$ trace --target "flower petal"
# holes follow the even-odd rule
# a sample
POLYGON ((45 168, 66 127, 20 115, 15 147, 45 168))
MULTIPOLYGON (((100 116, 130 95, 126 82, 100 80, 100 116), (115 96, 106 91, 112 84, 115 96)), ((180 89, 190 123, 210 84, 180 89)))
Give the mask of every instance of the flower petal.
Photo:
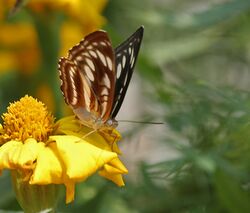
POLYGON ((56 141, 58 153, 63 161, 66 169, 68 178, 75 181, 79 181, 84 180, 89 176, 95 172, 105 164, 109 162, 113 159, 117 157, 117 154, 113 152, 107 151, 92 145, 78 137, 72 136, 51 136, 50 138, 56 141))
POLYGON ((8 168, 9 169, 21 168, 22 169, 32 169, 34 165, 33 164, 37 157, 37 153, 39 152, 40 146, 35 139, 30 138, 26 140, 24 144, 22 142, 18 141, 10 141, 4 144, 0 147, 0 169, 8 168))
MULTIPOLYGON (((93 132, 87 137, 86 138, 84 137, 94 130, 92 129, 82 125, 79 120, 76 119, 75 116, 69 116, 59 120, 56 124, 57 128, 55 133, 53 134, 59 134, 63 133, 63 134, 76 136, 79 138, 85 138, 85 141, 101 149, 107 150, 109 151, 113 151, 109 141, 107 140, 112 140, 112 144, 113 143, 117 140, 114 141, 114 138, 109 137, 107 139, 101 136, 97 131, 93 132)), ((119 136, 115 137, 115 138, 119 138, 117 137, 119 136)), ((107 135, 106 133, 105 136, 107 135)))
POLYGON ((126 168, 120 160, 119 158, 116 158, 114 159, 107 164, 111 167, 109 168, 107 168, 105 169, 111 173, 114 173, 127 174, 128 172, 127 168, 126 168), (113 168, 112 170, 108 170, 112 168, 113 168))
POLYGON ((99 175, 108 179, 115 183, 115 184, 119 186, 123 186, 125 185, 121 174, 113 174, 108 172, 104 169, 99 171, 99 175))
POLYGON ((73 182, 69 182, 65 184, 66 188, 66 204, 67 204, 73 201, 74 200, 75 190, 75 183, 73 182))
POLYGON ((63 164, 59 158, 58 156, 56 144, 54 141, 53 143, 51 143, 47 146, 43 146, 43 147, 40 151, 37 158, 36 168, 34 170, 33 174, 30 179, 30 184, 50 184, 52 183, 57 184, 64 183, 65 181, 64 168, 63 164))
POLYGON ((4 130, 2 124, 0 124, 0 134, 3 134, 4 132, 4 130))
POLYGON ((16 150, 19 150, 22 145, 23 145, 22 142, 16 141, 10 141, 4 144, 0 147, 0 168, 1 170, 6 168, 10 169, 14 169, 15 167, 12 163, 11 156, 14 155, 16 150))
POLYGON ((122 174, 127 174, 128 172, 128 171, 119 159, 120 158, 115 158, 107 164, 106 163, 101 171, 99 171, 99 175, 100 175, 112 181, 119 186, 123 186, 125 185, 123 181, 122 174))

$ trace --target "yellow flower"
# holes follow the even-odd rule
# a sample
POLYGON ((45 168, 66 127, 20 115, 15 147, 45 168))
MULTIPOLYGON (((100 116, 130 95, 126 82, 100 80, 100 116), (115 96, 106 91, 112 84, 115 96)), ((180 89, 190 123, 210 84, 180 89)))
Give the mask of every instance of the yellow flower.
MULTIPOLYGON (((8 13, 15 3, 15 0, 7 0, 5 1, 0 1, 0 46, 2 47, 0 51, 0 73, 7 70, 18 70, 29 74, 36 70, 40 61, 40 57, 39 46, 34 26, 32 20, 26 21, 28 17, 19 21, 11 22, 6 22, 8 13)), ((101 14, 108 0, 96 0, 92 1, 84 0, 30 0, 24 6, 38 14, 43 13, 45 16, 49 10, 54 13, 61 12, 67 15, 69 18, 62 23, 62 29, 60 33, 63 46, 61 50, 62 55, 64 55, 66 50, 76 43, 86 34, 101 27, 105 23, 105 19, 101 14)))
POLYGON ((26 73, 31 73, 36 69, 39 62, 40 53, 36 50, 38 50, 37 44, 38 45, 35 29, 33 27, 30 23, 16 23, 8 24, 0 21, 0 46, 2 47, 0 50, 0 73, 6 71, 13 69, 19 70, 26 73))
POLYGON ((89 2, 91 1, 85 0, 53 0, 55 1, 47 0, 30 0, 28 4, 28 8, 29 7, 37 12, 44 12, 48 11, 48 9, 52 10, 56 10, 63 11, 73 19, 74 19, 78 22, 79 22, 85 27, 86 27, 90 26, 91 28, 101 23, 103 24, 106 20, 100 14, 107 2, 107 0, 96 0, 89 2))
POLYGON ((64 118, 55 123, 52 115, 47 110, 44 104, 29 96, 25 96, 15 103, 10 104, 7 113, 3 113, 3 125, 0 125, 0 141, 2 145, 0 147, 0 171, 7 169, 18 172, 20 180, 30 185, 64 184, 66 187, 66 203, 71 202, 74 198, 74 189, 77 182, 83 181, 99 170, 99 174, 120 186, 124 185, 122 175, 127 173, 127 170, 118 157, 120 153, 116 143, 120 138, 120 134, 114 129, 101 133, 95 132, 91 134, 87 135, 92 129, 85 127, 76 119, 73 116, 64 118))
POLYGON ((38 13, 45 13, 49 9, 53 11, 61 11, 68 15, 69 19, 65 21, 62 25, 61 34, 60 32, 62 42, 61 55, 65 55, 70 48, 80 40, 87 34, 101 27, 107 20, 101 15, 101 13, 107 3, 107 0, 96 0, 92 1, 84 0, 57 0, 53 1, 49 0, 30 0, 27 6, 32 10, 38 13))
MULTIPOLYGON (((55 93, 52 86, 47 82, 45 84, 42 76, 46 76, 45 72, 56 72, 54 64, 47 61, 44 56, 50 55, 50 52, 54 53, 54 61, 57 61, 57 54, 60 56, 66 55, 67 51, 87 34, 96 29, 101 28, 106 21, 101 13, 107 3, 107 0, 95 0, 91 1, 85 0, 34 0, 24 1, 24 6, 20 8, 12 17, 7 16, 17 0, 0 1, 0 75, 10 71, 17 71, 24 75, 38 80, 32 92, 52 110, 57 107, 54 101, 55 97, 51 98, 55 93), (46 44, 42 44, 41 38, 45 39, 43 35, 51 35, 46 40, 46 44), (45 53, 41 47, 50 46, 49 53, 45 53), (58 50, 57 41, 60 41, 60 49, 58 50), (62 20, 62 13, 64 18, 62 20), (51 67, 46 66, 49 64, 51 67)), ((52 73, 49 76, 57 76, 52 73)))

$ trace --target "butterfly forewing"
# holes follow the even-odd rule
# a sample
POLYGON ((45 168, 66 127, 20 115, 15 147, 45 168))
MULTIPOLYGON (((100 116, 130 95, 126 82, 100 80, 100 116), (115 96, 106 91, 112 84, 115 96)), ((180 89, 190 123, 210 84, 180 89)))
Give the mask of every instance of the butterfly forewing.
POLYGON ((115 50, 116 73, 116 82, 114 99, 112 108, 111 117, 115 118, 121 106, 123 101, 129 84, 132 76, 134 67, 136 62, 140 47, 143 36, 144 27, 141 27, 124 42, 118 46, 115 50))
POLYGON ((96 118, 101 118, 103 122, 107 121, 109 119, 112 108, 115 88, 115 80, 114 55, 110 40, 109 39, 106 32, 102 31, 96 31, 87 36, 77 45, 70 50, 67 58, 62 58, 59 63, 60 77, 62 81, 61 89, 64 95, 65 100, 74 110, 78 117, 81 117, 84 110, 90 113, 85 113, 85 117, 92 116, 96 118))

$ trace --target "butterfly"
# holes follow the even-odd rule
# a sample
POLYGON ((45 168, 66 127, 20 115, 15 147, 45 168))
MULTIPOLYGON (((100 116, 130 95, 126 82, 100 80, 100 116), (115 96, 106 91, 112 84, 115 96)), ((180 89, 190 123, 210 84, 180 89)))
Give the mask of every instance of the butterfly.
POLYGON ((61 90, 63 94, 65 102, 71 107, 74 113, 80 120, 82 124, 95 130, 99 130, 108 127, 115 128, 118 124, 115 118, 120 109, 122 104, 131 79, 140 48, 144 30, 143 25, 127 39, 117 47, 113 49, 109 38, 107 32, 100 30, 91 33, 81 40, 80 43, 73 47, 68 52, 68 56, 60 58, 58 66, 60 81, 61 79, 61 90))

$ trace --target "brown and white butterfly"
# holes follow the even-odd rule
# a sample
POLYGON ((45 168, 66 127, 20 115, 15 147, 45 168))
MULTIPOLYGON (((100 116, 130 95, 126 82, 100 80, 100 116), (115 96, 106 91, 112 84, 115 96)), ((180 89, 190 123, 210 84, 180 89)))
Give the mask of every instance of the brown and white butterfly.
POLYGON ((61 82, 61 90, 64 96, 65 101, 73 110, 75 114, 83 124, 95 130, 107 127, 113 128, 117 126, 117 122, 115 118, 121 106, 131 79, 139 51, 143 35, 144 28, 141 27, 126 40, 113 50, 111 42, 106 32, 101 30, 96 31, 88 35, 77 45, 70 49, 66 58, 62 57, 59 62, 59 70, 61 82))

